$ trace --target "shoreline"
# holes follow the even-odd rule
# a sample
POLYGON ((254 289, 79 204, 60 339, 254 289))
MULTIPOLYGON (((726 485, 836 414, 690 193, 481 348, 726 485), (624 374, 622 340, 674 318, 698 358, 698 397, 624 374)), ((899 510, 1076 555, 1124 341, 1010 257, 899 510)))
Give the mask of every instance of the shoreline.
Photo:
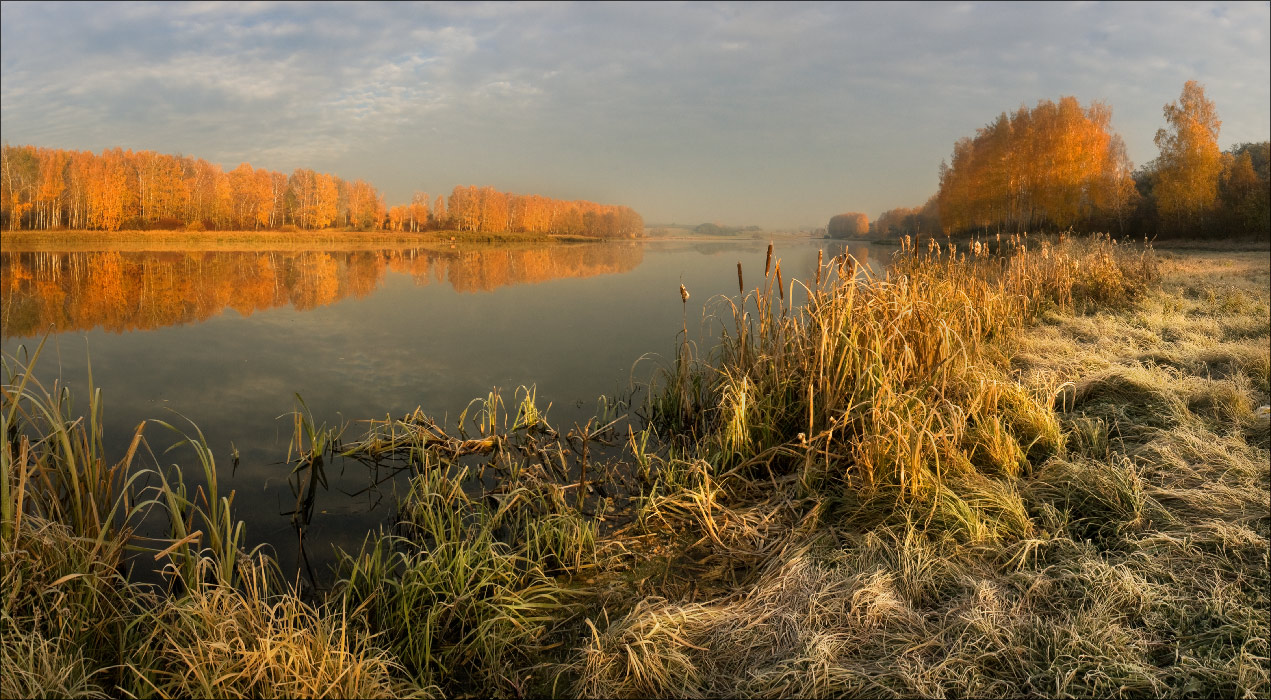
POLYGON ((312 232, 246 231, 123 231, 117 232, 77 231, 19 231, 0 234, 0 247, 5 252, 66 252, 99 251, 160 252, 187 250, 257 251, 287 249, 302 249, 332 251, 350 251, 431 245, 481 244, 488 245, 532 244, 537 245, 631 242, 643 239, 603 239, 578 236, 480 233, 449 231, 433 231, 416 233, 316 231, 312 232))
MULTIPOLYGON (((381 536, 342 556, 337 588, 313 601, 280 583, 268 588, 267 558, 202 534, 234 531, 231 511, 194 507, 155 548, 191 586, 151 591, 110 572, 127 536, 113 533, 89 551, 100 521, 80 520, 45 484, 96 464, 87 451, 65 466, 51 440, 24 441, 16 498, 37 504, 19 522, 5 517, 5 670, 6 695, 70 695, 37 660, 54 653, 79 687, 104 694, 262 695, 284 676, 293 695, 469 695, 521 678, 505 695, 609 697, 897 695, 956 696, 1264 695, 1271 685, 1268 651, 1268 421, 1269 261, 1253 250, 1163 254, 1103 238, 1013 247, 1005 257, 902 255, 895 283, 831 286, 809 314, 786 312, 771 285, 750 297, 762 315, 739 312, 734 340, 701 357, 686 348, 651 394, 638 429, 577 427, 561 440, 528 399, 511 428, 494 426, 495 397, 477 406, 492 418, 478 438, 451 434, 422 412, 372 423, 366 434, 335 449, 421 466, 399 511, 397 538, 381 536), (506 480, 478 498, 463 489, 478 456, 506 480), (595 451, 588 471, 588 441, 622 450, 616 469, 595 451)), ((293 474, 310 504, 324 455, 340 437, 309 422, 293 474)), ((92 445, 93 420, 58 427, 66 445, 92 445)), ((13 405, 58 406, 51 396, 13 399, 13 405)), ((112 492, 85 494, 109 506, 112 492)))

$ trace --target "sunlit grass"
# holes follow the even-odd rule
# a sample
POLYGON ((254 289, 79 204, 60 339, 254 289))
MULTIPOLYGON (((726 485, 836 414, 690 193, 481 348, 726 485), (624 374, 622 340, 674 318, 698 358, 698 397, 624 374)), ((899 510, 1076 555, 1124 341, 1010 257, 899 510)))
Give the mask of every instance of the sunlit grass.
POLYGON ((1266 343, 1271 336, 1267 259, 1225 253, 1204 263, 1105 238, 1031 240, 1021 236, 938 247, 906 245, 887 275, 872 278, 849 257, 825 261, 812 281, 787 280, 773 254, 757 287, 726 302, 724 339, 705 353, 684 342, 641 406, 649 422, 628 421, 621 404, 605 400, 587 425, 553 429, 533 387, 476 399, 450 427, 420 411, 370 422, 356 440, 316 423, 300 401, 289 459, 307 495, 322 487, 322 459, 336 454, 410 470, 410 487, 392 523, 340 558, 337 586, 317 601, 299 597, 263 550, 252 550, 199 429, 138 430, 127 459, 112 467, 101 460, 101 397, 92 391, 85 418, 59 386, 45 392, 28 369, 6 359, 3 548, 2 686, 5 696, 694 696, 1262 696, 1271 690, 1270 430, 1266 343), (119 570, 127 552, 169 570, 180 584, 163 590, 131 582, 119 570), (158 433, 198 462, 194 471, 138 465, 158 433), (147 516, 169 519, 169 538, 144 542, 130 528, 147 516))

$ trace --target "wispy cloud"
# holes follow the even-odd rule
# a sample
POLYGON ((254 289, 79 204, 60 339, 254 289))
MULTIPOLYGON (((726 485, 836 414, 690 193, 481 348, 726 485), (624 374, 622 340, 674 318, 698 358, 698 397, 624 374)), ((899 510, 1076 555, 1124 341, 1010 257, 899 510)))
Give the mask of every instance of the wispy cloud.
POLYGON ((1133 160, 1150 160, 1163 104, 1176 98, 1185 79, 1201 79, 1224 121, 1222 144, 1267 138, 1271 101, 1267 4, 800 4, 538 4, 12 3, 3 5, 0 96, 4 140, 94 150, 111 145, 195 154, 232 165, 244 160, 268 168, 314 167, 372 180, 397 201, 419 186, 436 192, 457 183, 487 182, 507 189, 628 202, 652 219, 721 220, 742 223, 815 223, 846 207, 870 211, 920 202, 935 189, 937 165, 958 138, 1022 103, 1068 95, 1110 103, 1133 160))

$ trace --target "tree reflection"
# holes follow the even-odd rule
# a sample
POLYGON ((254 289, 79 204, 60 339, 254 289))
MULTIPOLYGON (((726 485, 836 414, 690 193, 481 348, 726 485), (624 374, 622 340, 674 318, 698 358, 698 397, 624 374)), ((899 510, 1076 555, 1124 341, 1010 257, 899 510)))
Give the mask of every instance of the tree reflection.
POLYGON ((383 281, 387 271, 409 275, 418 286, 447 281, 458 292, 489 292, 504 286, 625 272, 634 269, 643 260, 643 248, 637 244, 583 244, 534 247, 487 247, 440 250, 417 248, 345 252, 301 251, 230 252, 218 251, 161 252, 6 252, 0 255, 0 287, 4 337, 27 337, 50 331, 59 332, 100 328, 118 333, 205 321, 229 307, 246 316, 258 311, 289 305, 300 311, 331 304, 348 296, 363 297, 372 293, 383 281))

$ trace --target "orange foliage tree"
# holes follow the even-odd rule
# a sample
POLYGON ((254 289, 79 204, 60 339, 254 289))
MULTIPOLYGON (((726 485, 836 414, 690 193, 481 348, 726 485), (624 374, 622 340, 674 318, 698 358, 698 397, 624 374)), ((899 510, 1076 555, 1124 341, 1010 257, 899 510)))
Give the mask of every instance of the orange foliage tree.
POLYGON ((832 216, 826 229, 828 235, 834 238, 842 238, 863 236, 869 233, 869 223, 868 218, 864 213, 856 212, 849 212, 832 216))
POLYGON ((1004 113, 972 137, 956 142, 950 163, 941 165, 938 204, 942 227, 949 233, 966 230, 1064 228, 1127 209, 1134 192, 1130 167, 1121 138, 1110 130, 1111 109, 1099 101, 1084 109, 1073 97, 1062 97, 1058 103, 1043 99, 1032 110, 1023 105, 1013 114, 1004 113))
POLYGON ((361 179, 348 183, 331 174, 300 168, 288 175, 243 164, 228 172, 203 159, 116 148, 97 153, 7 145, 0 147, 0 218, 9 230, 62 228, 116 231, 122 228, 261 229, 290 225, 309 230, 343 226, 362 230, 385 229, 413 232, 453 227, 462 231, 512 233, 559 233, 609 238, 642 236, 643 220, 627 207, 507 193, 488 187, 455 187, 449 200, 439 195, 431 208, 427 193, 415 192, 409 204, 388 208, 378 189, 361 179))

